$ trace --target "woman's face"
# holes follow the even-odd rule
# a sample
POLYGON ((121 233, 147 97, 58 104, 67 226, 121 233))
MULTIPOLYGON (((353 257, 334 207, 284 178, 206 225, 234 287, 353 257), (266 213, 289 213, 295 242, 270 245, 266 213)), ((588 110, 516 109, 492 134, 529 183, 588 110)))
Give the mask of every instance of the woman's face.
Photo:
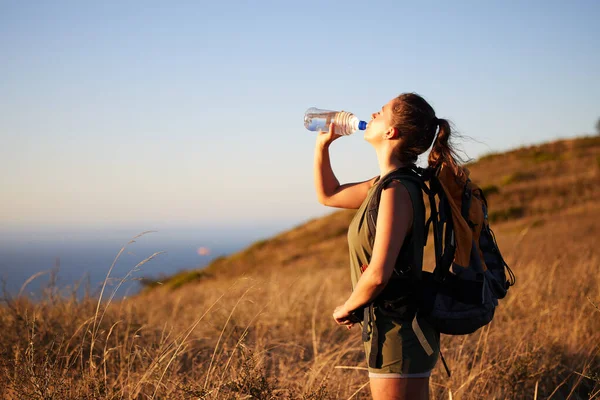
POLYGON ((388 103, 384 105, 380 111, 372 114, 372 118, 367 125, 364 135, 365 140, 371 143, 373 143, 385 140, 384 135, 392 129, 392 111, 396 99, 391 99, 388 103))

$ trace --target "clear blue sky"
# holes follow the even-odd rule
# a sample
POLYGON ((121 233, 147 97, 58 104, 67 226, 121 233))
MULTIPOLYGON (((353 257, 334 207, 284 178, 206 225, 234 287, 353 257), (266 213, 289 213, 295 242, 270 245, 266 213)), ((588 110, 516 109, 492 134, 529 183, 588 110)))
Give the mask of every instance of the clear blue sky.
MULTIPOLYGON (((600 1, 426 1, 333 2, 321 1, 106 2, 56 1, 22 2, 0 0, 0 227, 8 229, 63 226, 126 226, 141 230, 173 226, 247 226, 271 224, 284 228, 333 211, 316 203, 312 178, 314 134, 303 129, 302 116, 309 106, 353 111, 364 119, 398 93, 416 90, 430 101, 440 117, 450 118, 461 133, 475 138, 462 146, 471 157, 537 142, 592 133, 600 112, 600 1)), ((375 153, 359 134, 338 140, 332 147, 333 168, 342 182, 367 179, 378 174, 375 153)))

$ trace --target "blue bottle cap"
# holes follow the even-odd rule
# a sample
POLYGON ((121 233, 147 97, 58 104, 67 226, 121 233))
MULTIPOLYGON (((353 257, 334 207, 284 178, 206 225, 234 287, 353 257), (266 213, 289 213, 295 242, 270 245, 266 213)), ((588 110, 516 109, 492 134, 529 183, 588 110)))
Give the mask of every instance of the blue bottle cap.
POLYGON ((367 126, 367 122, 363 121, 360 121, 358 125, 358 129, 361 130, 365 130, 367 126))

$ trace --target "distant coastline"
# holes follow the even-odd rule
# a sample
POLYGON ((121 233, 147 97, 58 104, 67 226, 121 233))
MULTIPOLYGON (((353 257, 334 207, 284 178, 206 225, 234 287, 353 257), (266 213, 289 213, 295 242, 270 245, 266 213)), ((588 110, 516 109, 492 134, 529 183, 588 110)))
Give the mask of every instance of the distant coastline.
MULTIPOLYGON (((129 242, 134 235, 128 236, 122 232, 116 234, 109 231, 78 230, 65 234, 64 231, 46 229, 42 232, 13 235, 7 230, 3 231, 0 243, 0 278, 8 295, 16 296, 25 282, 34 275, 40 274, 26 285, 23 293, 34 300, 48 284, 54 275, 56 287, 65 295, 70 294, 74 286, 78 286, 77 296, 82 296, 88 289, 92 295, 98 292, 112 264, 123 246, 129 242)), ((127 245, 117 261, 111 275, 109 283, 120 280, 141 261, 157 252, 164 252, 145 264, 128 279, 114 296, 120 298, 138 293, 141 287, 138 281, 142 278, 156 278, 173 274, 181 270, 200 269, 206 266, 215 258, 228 255, 245 247, 261 236, 257 232, 254 236, 250 233, 209 238, 210 233, 166 231, 146 234, 127 245)))

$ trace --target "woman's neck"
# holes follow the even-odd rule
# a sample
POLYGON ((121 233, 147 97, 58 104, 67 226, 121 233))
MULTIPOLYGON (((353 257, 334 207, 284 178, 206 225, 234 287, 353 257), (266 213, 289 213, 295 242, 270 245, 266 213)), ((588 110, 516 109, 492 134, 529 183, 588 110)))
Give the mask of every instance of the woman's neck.
POLYGON ((390 151, 384 152, 377 152, 377 156, 379 165, 380 173, 380 178, 395 170, 402 167, 406 166, 407 164, 402 162, 395 157, 393 157, 390 151))

